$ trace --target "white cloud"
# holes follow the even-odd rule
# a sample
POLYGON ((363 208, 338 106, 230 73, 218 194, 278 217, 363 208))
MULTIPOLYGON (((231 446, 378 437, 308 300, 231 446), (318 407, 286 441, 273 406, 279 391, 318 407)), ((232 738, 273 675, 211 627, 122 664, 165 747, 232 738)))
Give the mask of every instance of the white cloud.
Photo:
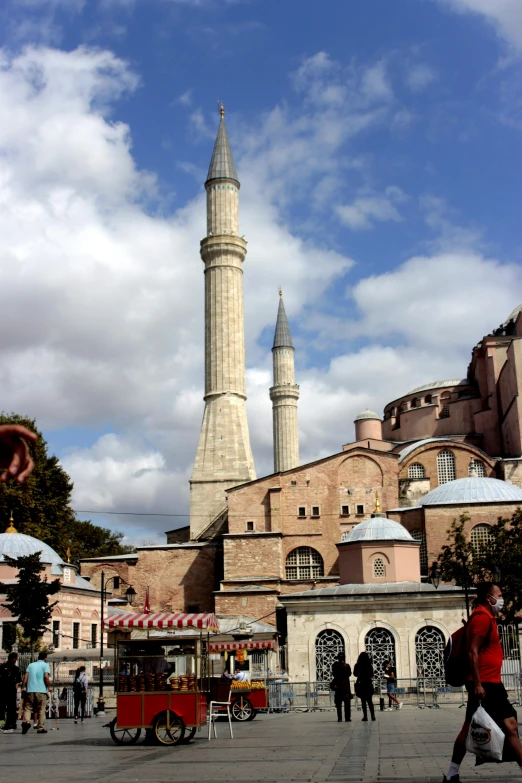
POLYGON ((351 204, 341 205, 336 208, 337 215, 343 224, 354 231, 372 229, 376 222, 401 222, 403 218, 395 205, 402 203, 407 198, 401 189, 395 186, 389 186, 383 196, 364 196, 356 198, 351 204))
POLYGON ((473 13, 482 16, 494 26, 498 33, 502 37, 517 49, 522 49, 522 3, 518 0, 438 0, 457 11, 473 13))
POLYGON ((422 92, 425 88, 438 79, 438 73, 434 68, 424 63, 417 63, 409 66, 406 75, 406 82, 409 88, 414 92, 422 92))

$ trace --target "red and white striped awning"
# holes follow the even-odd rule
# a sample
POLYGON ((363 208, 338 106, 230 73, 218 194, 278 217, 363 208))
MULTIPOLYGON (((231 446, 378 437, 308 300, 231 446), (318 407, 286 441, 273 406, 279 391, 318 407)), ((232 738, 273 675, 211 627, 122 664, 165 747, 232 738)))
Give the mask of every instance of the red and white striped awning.
POLYGON ((104 628, 108 629, 113 628, 172 628, 185 629, 190 628, 215 632, 219 631, 219 625, 216 616, 212 613, 191 613, 187 614, 179 613, 141 613, 121 612, 110 616, 104 620, 104 628))
POLYGON ((254 641, 225 642, 213 642, 209 643, 209 652, 233 651, 242 649, 251 650, 276 649, 277 645, 274 640, 268 640, 254 641))

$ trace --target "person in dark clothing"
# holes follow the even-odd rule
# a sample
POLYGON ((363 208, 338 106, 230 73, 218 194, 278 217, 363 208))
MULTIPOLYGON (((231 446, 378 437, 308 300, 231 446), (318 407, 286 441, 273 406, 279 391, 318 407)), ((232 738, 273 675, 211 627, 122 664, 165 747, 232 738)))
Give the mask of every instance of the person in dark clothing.
POLYGON ((0 665, 0 717, 5 716, 4 733, 12 733, 17 727, 17 692, 22 679, 20 670, 17 664, 18 655, 15 651, 9 654, 7 662, 0 665))
POLYGON ((85 715, 85 709, 88 691, 88 679, 85 673, 86 671, 86 666, 81 666, 76 670, 73 685, 74 709, 74 723, 77 724, 81 707, 81 722, 83 723, 85 715))
POLYGON ((338 653, 337 660, 332 666, 333 684, 333 688, 335 692, 334 699, 337 711, 338 722, 342 722, 342 706, 344 702, 345 721, 351 721, 351 701, 352 697, 350 684, 351 668, 346 662, 344 653, 338 653))
POLYGON ((372 721, 375 721, 374 705, 372 699, 374 690, 373 683, 373 667, 369 656, 367 652, 362 652, 359 656, 357 662, 354 667, 354 675, 357 679, 355 685, 355 692, 361 701, 361 705, 363 713, 363 722, 368 720, 367 714, 369 709, 372 721))

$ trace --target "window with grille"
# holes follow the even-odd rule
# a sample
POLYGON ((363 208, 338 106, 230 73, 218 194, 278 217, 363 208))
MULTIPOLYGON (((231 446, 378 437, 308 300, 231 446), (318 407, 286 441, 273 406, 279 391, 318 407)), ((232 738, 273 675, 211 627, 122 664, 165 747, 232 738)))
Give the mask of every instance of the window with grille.
POLYGON ((356 513, 359 515, 363 515, 364 513, 364 505, 357 505, 356 508, 356 513))
POLYGON ((409 466, 408 471, 408 477, 412 479, 421 479, 425 477, 425 470, 424 466, 420 463, 414 463, 409 466))
POLYGON ((97 647, 97 628, 98 628, 97 624, 91 624, 91 648, 94 648, 93 649, 97 647))
POLYGON ((479 552, 488 548, 489 544, 493 541, 492 529, 490 525, 483 523, 475 526, 471 532, 471 543, 475 552, 479 552))
POLYGON ((484 463, 480 460, 475 459, 471 458, 469 465, 469 469, 468 472, 469 476, 482 477, 486 477, 486 471, 484 463))
POLYGON ((305 580, 320 577, 324 575, 324 569, 323 560, 319 552, 310 547, 298 547, 290 552, 286 559, 286 578, 289 580, 305 580))
POLYGON ((378 557, 373 560, 373 574, 375 578, 382 578, 386 576, 386 570, 385 563, 383 559, 378 557))
POLYGON ((427 553, 426 538, 424 532, 421 530, 414 530, 410 532, 414 539, 421 542, 419 553, 420 561, 420 570, 422 575, 426 575, 428 572, 428 558, 427 553))
POLYGON ((69 568, 63 568, 63 579, 64 583, 70 583, 71 581, 71 569, 69 568))
POLYGON ((306 517, 306 507, 298 507, 298 516, 301 517, 306 517))
POLYGON ((80 623, 74 621, 73 626, 73 649, 78 649, 80 645, 79 646, 80 634, 80 623))
POLYGON ((448 450, 444 450, 438 453, 437 458, 438 481, 439 485, 455 480, 456 478, 455 458, 452 452, 448 450))
POLYGON ((341 508, 341 515, 346 516, 347 516, 350 514, 350 510, 348 505, 342 505, 341 508))
POLYGON ((449 406, 448 404, 444 404, 441 409, 441 410, 439 418, 446 418, 450 417, 450 411, 449 406))
POLYGON ((55 649, 58 649, 60 645, 60 620, 53 620, 52 625, 52 643, 55 649))
POLYGON ((313 517, 319 517, 320 515, 320 507, 318 506, 312 506, 311 515, 313 517))

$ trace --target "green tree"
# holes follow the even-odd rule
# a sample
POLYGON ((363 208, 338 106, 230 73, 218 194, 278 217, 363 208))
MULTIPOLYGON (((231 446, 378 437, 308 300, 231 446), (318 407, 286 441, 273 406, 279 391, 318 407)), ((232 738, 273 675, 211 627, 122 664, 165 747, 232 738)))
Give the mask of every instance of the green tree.
POLYGON ((503 614, 505 619, 512 620, 522 609, 522 510, 518 508, 510 518, 500 518, 491 528, 491 541, 474 548, 463 530, 470 517, 464 514, 458 520, 454 520, 450 528, 447 532, 448 542, 442 549, 437 560, 443 581, 452 582, 464 586, 466 578, 470 587, 481 581, 495 581, 497 569, 500 569, 500 580, 505 603, 503 614))
POLYGON ((24 636, 28 639, 33 654, 37 644, 48 627, 52 614, 52 610, 57 602, 49 603, 49 596, 56 594, 61 588, 59 578, 49 582, 42 580, 40 574, 45 570, 45 566, 40 561, 40 553, 35 553, 15 558, 4 555, 4 562, 9 566, 18 569, 18 579, 16 583, 4 587, 7 600, 1 605, 8 609, 17 618, 17 624, 22 628, 24 636))
POLYGON ((134 550, 120 544, 123 534, 113 532, 90 523, 77 520, 70 504, 73 483, 55 456, 48 456, 46 442, 33 419, 13 414, 1 413, 0 424, 15 423, 25 426, 37 433, 38 437, 36 444, 30 446, 35 466, 33 473, 23 485, 12 482, 0 484, 0 530, 6 524, 12 511, 17 530, 42 540, 53 548, 65 559, 67 550, 70 549, 72 562, 77 564, 81 557, 123 554, 134 550))

